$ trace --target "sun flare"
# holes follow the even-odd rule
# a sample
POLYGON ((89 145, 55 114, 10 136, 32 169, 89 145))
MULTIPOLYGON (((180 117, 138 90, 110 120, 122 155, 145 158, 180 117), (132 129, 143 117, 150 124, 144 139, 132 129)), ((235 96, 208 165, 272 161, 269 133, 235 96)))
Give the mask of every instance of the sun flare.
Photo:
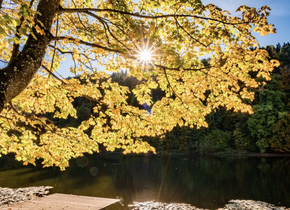
POLYGON ((139 59, 142 61, 147 61, 147 62, 152 60, 152 52, 150 50, 144 49, 146 50, 142 50, 139 55, 139 59))
POLYGON ((144 44, 143 43, 143 47, 136 46, 138 47, 138 50, 136 50, 136 54, 134 55, 136 58, 138 62, 138 63, 142 65, 142 70, 147 70, 145 69, 149 66, 155 66, 154 63, 155 60, 156 62, 156 58, 158 55, 156 53, 156 49, 154 49, 154 45, 149 46, 149 42, 148 42, 144 44))
POLYGON ((133 50, 134 54, 133 56, 134 56, 138 64, 141 68, 142 71, 147 70, 155 66, 156 59, 159 57, 159 54, 157 54, 158 50, 158 48, 156 48, 155 44, 151 43, 150 43, 149 39, 145 38, 144 38, 141 43, 137 44, 138 43, 134 43, 134 44, 136 48, 133 50))

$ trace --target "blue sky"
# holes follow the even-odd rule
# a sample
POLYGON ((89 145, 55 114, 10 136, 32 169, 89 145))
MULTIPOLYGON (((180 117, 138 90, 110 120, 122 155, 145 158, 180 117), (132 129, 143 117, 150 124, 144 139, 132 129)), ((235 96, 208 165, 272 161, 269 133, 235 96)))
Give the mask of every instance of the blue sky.
POLYGON ((228 10, 232 15, 236 15, 235 10, 241 5, 246 5, 252 7, 260 8, 262 6, 266 5, 271 8, 270 15, 268 19, 269 23, 274 24, 276 29, 276 34, 271 34, 262 37, 258 35, 256 37, 260 44, 260 46, 264 47, 268 45, 276 45, 279 41, 282 45, 285 41, 285 43, 290 42, 290 0, 202 0, 203 4, 207 4, 212 3, 224 10, 228 10))
MULTIPOLYGON (((270 15, 268 19, 270 23, 275 25, 276 30, 276 34, 270 34, 266 36, 259 36, 259 34, 254 35, 259 42, 261 47, 265 47, 268 45, 275 45, 279 43, 281 44, 285 43, 290 42, 290 0, 200 0, 205 4, 213 3, 219 7, 224 10, 228 10, 232 15, 239 15, 239 13, 235 13, 236 9, 241 5, 246 5, 252 7, 259 8, 262 6, 267 5, 271 8, 270 15)), ((67 61, 61 64, 61 68, 69 68, 67 61)), ((64 77, 68 76, 67 74, 63 74, 64 77)), ((209 56, 204 56, 207 57, 209 56)), ((104 68, 99 68, 102 69, 104 68)))
MULTIPOLYGON (((268 45, 275 45, 279 43, 281 44, 285 43, 290 42, 290 0, 202 0, 203 4, 207 4, 212 3, 216 5, 222 9, 227 10, 233 15, 239 15, 234 12, 241 5, 247 5, 247 6, 259 8, 264 5, 268 5, 272 10, 270 11, 270 15, 268 19, 270 23, 274 24, 276 28, 276 34, 272 34, 262 37, 257 34, 255 35, 260 44, 261 47, 265 47, 268 45)), ((70 58, 66 62, 62 62, 60 69, 65 69, 65 71, 59 70, 60 73, 65 77, 67 77, 68 70, 71 65, 70 58)), ((0 62, 0 68, 6 66, 0 62)))

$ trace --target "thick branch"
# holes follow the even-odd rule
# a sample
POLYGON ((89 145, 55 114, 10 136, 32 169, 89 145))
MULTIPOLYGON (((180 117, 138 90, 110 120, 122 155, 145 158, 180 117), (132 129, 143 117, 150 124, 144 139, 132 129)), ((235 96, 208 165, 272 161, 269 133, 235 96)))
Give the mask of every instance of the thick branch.
POLYGON ((179 14, 172 14, 152 15, 141 15, 143 14, 129 12, 116 10, 114 9, 107 9, 87 8, 61 8, 56 12, 61 13, 78 13, 97 12, 108 12, 117 13, 125 15, 128 15, 140 18, 149 19, 169 18, 171 17, 175 18, 184 17, 188 17, 201 19, 206 20, 210 20, 221 23, 226 24, 233 25, 244 24, 249 22, 234 22, 234 23, 222 21, 217 19, 200 16, 195 15, 179 14))
POLYGON ((3 109, 5 104, 10 101, 14 98, 26 88, 40 67, 47 47, 51 40, 51 35, 50 31, 56 11, 60 4, 60 0, 40 0, 38 6, 37 10, 41 15, 36 15, 35 20, 36 24, 39 21, 44 24, 38 26, 45 31, 44 35, 40 34, 33 28, 33 32, 36 38, 36 39, 31 35, 29 35, 28 39, 22 50, 12 62, 10 62, 8 66, 4 68, 0 71, 0 114, 3 109))

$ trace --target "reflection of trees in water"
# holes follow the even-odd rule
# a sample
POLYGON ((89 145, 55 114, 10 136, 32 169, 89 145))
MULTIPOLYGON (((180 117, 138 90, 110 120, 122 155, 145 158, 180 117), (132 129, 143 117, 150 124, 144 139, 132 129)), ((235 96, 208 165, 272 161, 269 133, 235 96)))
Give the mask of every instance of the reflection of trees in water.
MULTIPOLYGON (((151 158, 147 163, 142 162, 142 158, 132 160, 135 164, 123 166, 118 168, 117 177, 119 181, 115 186, 119 189, 127 189, 131 192, 129 200, 140 199, 136 201, 144 201, 144 191, 154 195, 160 193, 159 201, 168 202, 182 202, 191 203, 196 206, 200 207, 211 208, 222 207, 228 200, 236 198, 241 199, 251 199, 260 200, 280 205, 290 205, 289 196, 290 198, 290 185, 288 177, 290 177, 290 165, 289 161, 281 161, 281 159, 273 158, 231 158, 225 157, 221 158, 215 157, 169 157, 151 158), (286 169, 276 171, 274 168, 279 168, 286 169), (152 188, 155 193, 152 193, 152 188)), ((148 200, 153 199, 158 200, 147 195, 148 200)))
POLYGON ((141 201, 154 200, 168 203, 173 202, 178 202, 189 203, 195 206, 214 209, 218 207, 222 207, 231 199, 250 199, 259 200, 278 205, 284 205, 290 208, 290 163, 289 159, 281 158, 255 158, 188 156, 131 156, 111 155, 107 156, 95 155, 89 155, 86 159, 72 160, 69 168, 65 171, 61 172, 56 168, 52 168, 42 169, 33 167, 29 168, 19 168, 12 170, 0 170, 0 186, 17 187, 40 185, 50 185, 56 188, 51 192, 69 193, 94 196, 115 198, 118 196, 122 196, 126 205, 135 201, 141 201))

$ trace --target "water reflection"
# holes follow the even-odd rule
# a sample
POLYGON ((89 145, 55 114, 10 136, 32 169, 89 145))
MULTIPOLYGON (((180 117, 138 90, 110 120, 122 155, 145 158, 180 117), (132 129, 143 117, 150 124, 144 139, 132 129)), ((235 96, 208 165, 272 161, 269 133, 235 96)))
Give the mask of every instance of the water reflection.
MULTIPOLYGON (((39 185, 47 185, 55 187, 52 192, 92 196, 115 198, 120 197, 126 206, 134 201, 145 201, 152 200, 169 203, 173 202, 182 203, 189 203, 197 207, 215 209, 219 207, 223 207, 228 200, 233 199, 248 199, 259 200, 275 204, 290 207, 290 161, 286 158, 249 158, 227 157, 173 156, 125 156, 114 154, 103 156, 94 154, 71 161, 70 166, 66 171, 60 172, 58 168, 46 168, 42 169, 40 165, 36 167, 19 167, 18 163, 6 157, 0 159, 0 187, 21 187, 39 185)), ((111 209, 127 209, 119 204, 115 204, 111 209)))

